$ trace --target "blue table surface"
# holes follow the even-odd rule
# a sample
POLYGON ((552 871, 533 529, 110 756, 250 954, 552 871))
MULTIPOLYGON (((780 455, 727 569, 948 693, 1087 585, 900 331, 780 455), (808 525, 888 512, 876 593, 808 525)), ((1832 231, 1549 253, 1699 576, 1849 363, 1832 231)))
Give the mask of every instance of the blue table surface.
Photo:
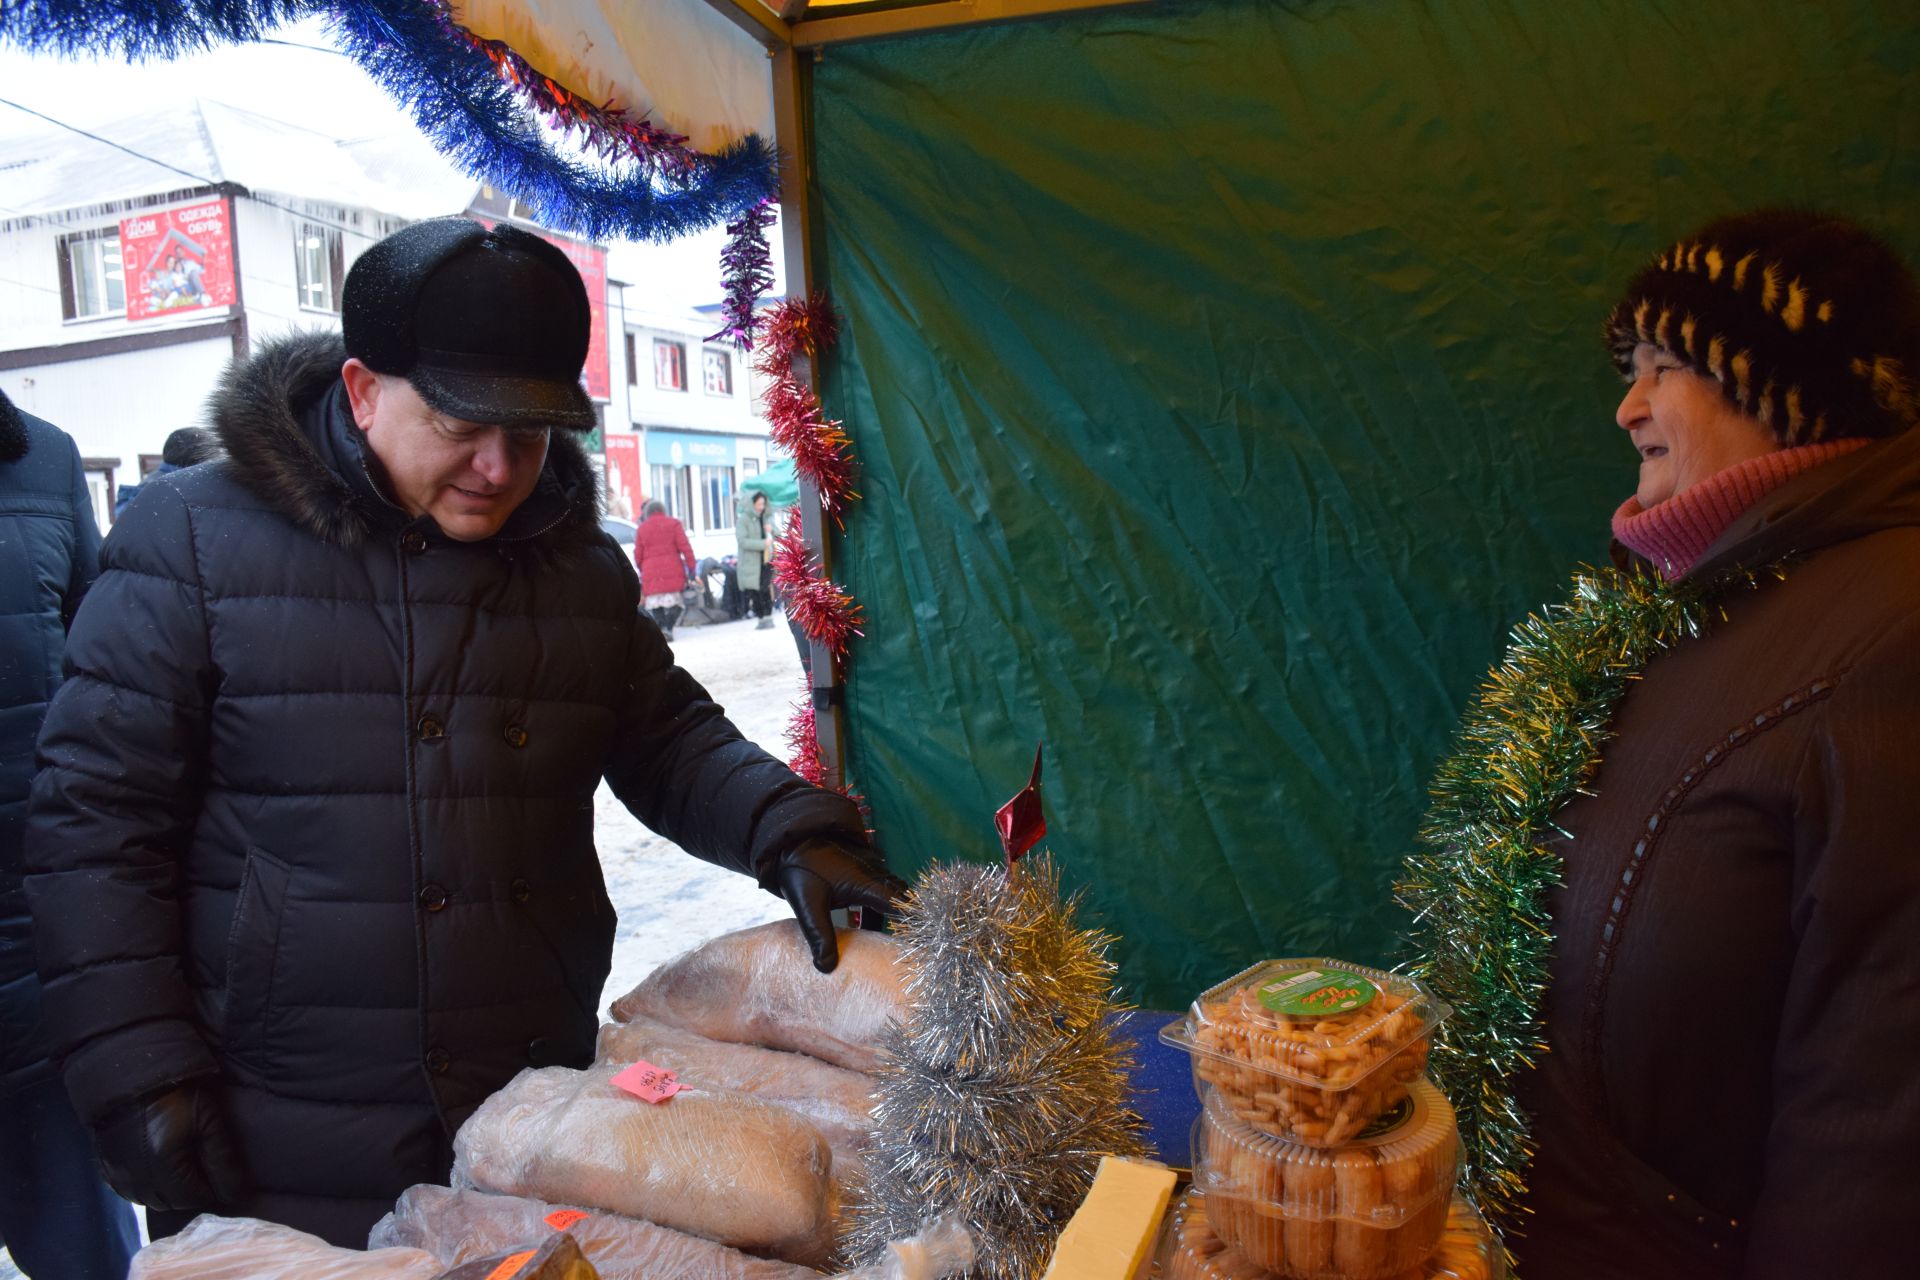
POLYGON ((1180 1011, 1132 1010, 1114 1017, 1115 1031, 1133 1050, 1135 1061, 1130 1080, 1133 1106, 1146 1121, 1153 1158, 1179 1170, 1190 1168, 1190 1132, 1201 1108, 1192 1083, 1191 1059, 1187 1053, 1162 1044, 1156 1039, 1161 1028, 1183 1016, 1180 1011))

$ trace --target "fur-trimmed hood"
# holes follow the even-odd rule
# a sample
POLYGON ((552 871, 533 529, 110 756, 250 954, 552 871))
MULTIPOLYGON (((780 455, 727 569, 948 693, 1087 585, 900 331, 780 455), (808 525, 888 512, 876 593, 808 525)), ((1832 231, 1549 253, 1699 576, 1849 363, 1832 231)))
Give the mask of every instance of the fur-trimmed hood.
POLYGON ((0 463, 12 463, 25 455, 30 445, 24 417, 4 393, 0 391, 0 463))
MULTIPOLYGON (((338 335, 300 334, 270 341, 248 359, 230 363, 209 403, 210 424, 224 445, 234 476, 316 537, 339 546, 354 546, 366 540, 378 526, 405 519, 368 484, 340 473, 328 459, 330 451, 315 433, 326 428, 308 411, 334 384, 348 355, 338 335)), ((529 526, 518 538, 556 549, 598 540, 600 511, 597 480, 576 435, 560 430, 553 431, 540 484, 498 538, 513 542, 515 523, 529 526)))

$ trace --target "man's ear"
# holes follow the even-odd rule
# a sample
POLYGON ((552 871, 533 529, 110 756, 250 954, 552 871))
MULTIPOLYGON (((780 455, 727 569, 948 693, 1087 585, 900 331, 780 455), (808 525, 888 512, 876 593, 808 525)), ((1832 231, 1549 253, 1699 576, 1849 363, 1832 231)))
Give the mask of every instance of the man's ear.
POLYGON ((351 410, 356 426, 364 433, 372 421, 381 390, 381 376, 357 358, 350 358, 342 365, 341 376, 347 388, 351 410))

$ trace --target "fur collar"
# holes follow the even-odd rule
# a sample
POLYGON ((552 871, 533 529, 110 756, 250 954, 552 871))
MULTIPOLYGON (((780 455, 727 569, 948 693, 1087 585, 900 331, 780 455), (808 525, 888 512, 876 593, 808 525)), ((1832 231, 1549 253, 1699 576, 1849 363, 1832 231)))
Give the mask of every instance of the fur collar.
MULTIPOLYGON (((306 334, 277 339, 262 346, 251 358, 229 364, 209 404, 209 414, 237 478, 315 536, 336 545, 351 546, 362 543, 387 516, 386 511, 328 465, 300 419, 300 410, 324 393, 347 357, 339 336, 306 334)), ((596 477, 577 436, 567 431, 553 431, 543 481, 530 503, 547 499, 555 504, 556 518, 530 540, 540 547, 557 550, 598 540, 599 501, 596 477)))
POLYGON ((0 392, 0 463, 11 463, 26 455, 30 443, 23 416, 6 396, 4 392, 0 392))

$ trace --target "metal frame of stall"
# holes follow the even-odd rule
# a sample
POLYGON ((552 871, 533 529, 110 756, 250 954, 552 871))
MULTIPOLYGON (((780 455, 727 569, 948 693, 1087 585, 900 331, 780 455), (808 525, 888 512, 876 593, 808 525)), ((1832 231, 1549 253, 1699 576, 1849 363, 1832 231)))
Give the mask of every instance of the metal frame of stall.
MULTIPOLYGON (((760 0, 704 0, 767 49, 773 83, 775 142, 781 153, 779 207, 789 295, 810 296, 816 280, 812 235, 813 141, 809 126, 813 67, 831 45, 923 33, 943 29, 1139 5, 1152 0, 936 0, 883 7, 782 0, 776 10, 760 0)), ((821 758, 831 782, 845 782, 843 697, 830 647, 818 640, 811 642, 812 699, 821 758)), ((831 546, 818 490, 802 479, 800 505, 804 537, 820 556, 822 572, 832 575, 831 546)), ((795 358, 795 377, 819 391, 820 373, 803 356, 795 358)))

